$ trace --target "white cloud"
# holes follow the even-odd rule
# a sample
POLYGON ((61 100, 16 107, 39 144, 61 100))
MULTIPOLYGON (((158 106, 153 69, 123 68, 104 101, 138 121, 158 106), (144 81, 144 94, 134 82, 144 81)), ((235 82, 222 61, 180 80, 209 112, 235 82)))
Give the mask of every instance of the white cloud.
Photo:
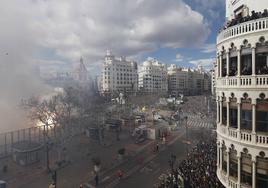
POLYGON ((201 52, 206 53, 212 53, 216 51, 216 45, 214 44, 206 44, 201 48, 201 52))
POLYGON ((209 58, 205 59, 198 59, 189 61, 189 63, 190 63, 196 66, 200 66, 199 65, 204 67, 206 70, 210 70, 213 66, 213 62, 217 61, 216 60, 215 58, 209 58))
MULTIPOLYGON (((159 48, 167 48, 194 47, 203 44, 207 37, 209 31, 202 15, 194 11, 186 4, 181 0, 169 0, 168 3, 164 0, 123 0, 100 0, 96 1, 90 0, 34 0, 13 0, 1 4, 2 9, 8 4, 28 13, 22 16, 22 24, 30 28, 29 36, 31 36, 36 45, 45 48, 50 48, 55 50, 56 54, 73 62, 78 60, 80 56, 84 57, 85 61, 91 62, 95 62, 104 56, 106 49, 110 49, 117 55, 134 56, 149 51, 153 51, 159 48)), ((17 14, 11 10, 10 14, 17 14)))
POLYGON ((176 55, 176 59, 175 60, 176 62, 180 62, 184 60, 184 56, 178 53, 176 55))

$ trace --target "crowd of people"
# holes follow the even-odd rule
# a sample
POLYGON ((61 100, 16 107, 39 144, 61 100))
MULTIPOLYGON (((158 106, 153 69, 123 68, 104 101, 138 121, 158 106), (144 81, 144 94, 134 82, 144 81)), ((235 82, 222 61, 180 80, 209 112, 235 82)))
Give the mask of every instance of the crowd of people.
POLYGON ((257 12, 253 11, 252 10, 251 15, 250 15, 243 17, 240 15, 236 16, 236 18, 235 18, 230 21, 228 21, 220 31, 224 30, 232 26, 245 22, 261 18, 268 17, 268 10, 266 9, 265 8, 263 12, 257 12))
POLYGON ((201 117, 199 118, 214 119, 215 119, 216 115, 215 102, 208 96, 190 96, 192 97, 187 97, 187 101, 183 104, 181 108, 181 112, 185 115, 197 115, 201 117))
POLYGON ((188 158, 184 160, 180 163, 179 167, 179 171, 180 171, 185 182, 185 187, 192 188, 224 188, 222 184, 219 181, 216 174, 216 164, 217 154, 216 142, 215 138, 213 139, 209 139, 205 141, 203 141, 199 143, 193 148, 191 153, 186 157, 188 158))
POLYGON ((216 174, 216 144, 215 137, 212 139, 208 139, 198 143, 192 150, 188 155, 187 158, 180 163, 179 166, 174 169, 172 169, 165 179, 164 178, 158 186, 158 188, 178 188, 182 187, 182 181, 185 188, 225 188, 219 181, 216 174))

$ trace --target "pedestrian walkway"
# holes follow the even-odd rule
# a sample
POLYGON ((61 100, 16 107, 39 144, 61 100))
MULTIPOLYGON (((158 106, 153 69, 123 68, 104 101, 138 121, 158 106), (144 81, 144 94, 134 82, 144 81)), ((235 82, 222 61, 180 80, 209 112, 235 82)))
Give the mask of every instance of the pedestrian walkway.
POLYGON ((213 129, 214 127, 214 122, 215 120, 209 117, 203 116, 200 114, 184 113, 185 114, 183 115, 188 117, 187 121, 187 125, 190 127, 203 128, 213 129))
POLYGON ((192 119, 191 119, 187 121, 187 125, 190 127, 194 127, 205 128, 212 129, 214 127, 212 123, 198 120, 192 119))
MULTIPOLYGON (((100 179, 102 179, 98 187, 102 188, 111 188, 116 186, 120 181, 118 177, 116 172, 120 169, 123 173, 123 178, 127 178, 140 169, 143 169, 145 165, 148 165, 151 160, 157 156, 157 153, 152 153, 152 151, 147 148, 151 148, 154 143, 151 143, 145 148, 136 155, 123 162, 123 163, 119 165, 115 168, 111 170, 109 170, 100 175, 100 179)), ((170 141, 166 144, 168 145, 162 145, 159 152, 163 151, 167 148, 166 147, 172 144, 184 134, 184 132, 180 132, 180 134, 172 136, 171 135, 169 139, 170 141)), ((92 187, 93 184, 94 186, 94 180, 89 181, 91 182, 84 184, 88 187, 92 187)))

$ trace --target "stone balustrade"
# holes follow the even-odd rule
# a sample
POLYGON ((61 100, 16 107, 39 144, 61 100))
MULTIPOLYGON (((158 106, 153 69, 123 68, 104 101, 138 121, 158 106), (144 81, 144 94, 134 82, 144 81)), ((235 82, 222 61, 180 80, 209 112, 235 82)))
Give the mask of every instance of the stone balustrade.
POLYGON ((252 33, 256 33, 258 31, 268 31, 268 18, 266 17, 267 18, 262 18, 246 22, 230 27, 220 32, 217 38, 217 44, 218 44, 234 37, 242 36, 248 34, 252 33))
POLYGON ((250 76, 232 77, 228 77, 218 78, 217 81, 217 87, 220 88, 235 88, 239 87, 240 88, 259 88, 268 89, 268 75, 258 75, 254 77, 250 75, 250 76))
POLYGON ((237 141, 246 143, 247 144, 251 144, 256 146, 256 144, 259 146, 267 146, 268 148, 268 135, 264 133, 258 133, 258 132, 255 134, 249 131, 243 130, 240 131, 234 128, 231 128, 231 127, 227 129, 227 127, 218 125, 218 130, 217 128, 218 133, 223 134, 221 135, 227 136, 232 139, 237 141))

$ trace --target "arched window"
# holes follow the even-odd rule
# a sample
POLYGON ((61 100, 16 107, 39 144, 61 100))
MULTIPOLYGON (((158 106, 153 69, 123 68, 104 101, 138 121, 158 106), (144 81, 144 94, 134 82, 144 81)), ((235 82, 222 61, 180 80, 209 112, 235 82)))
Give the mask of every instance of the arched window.
POLYGON ((268 158, 261 157, 257 157, 257 162, 256 179, 256 187, 264 187, 264 188, 268 187, 268 158))
POLYGON ((252 186, 252 164, 251 155, 250 155, 246 153, 242 153, 241 158, 242 156, 241 161, 241 183, 252 186))

